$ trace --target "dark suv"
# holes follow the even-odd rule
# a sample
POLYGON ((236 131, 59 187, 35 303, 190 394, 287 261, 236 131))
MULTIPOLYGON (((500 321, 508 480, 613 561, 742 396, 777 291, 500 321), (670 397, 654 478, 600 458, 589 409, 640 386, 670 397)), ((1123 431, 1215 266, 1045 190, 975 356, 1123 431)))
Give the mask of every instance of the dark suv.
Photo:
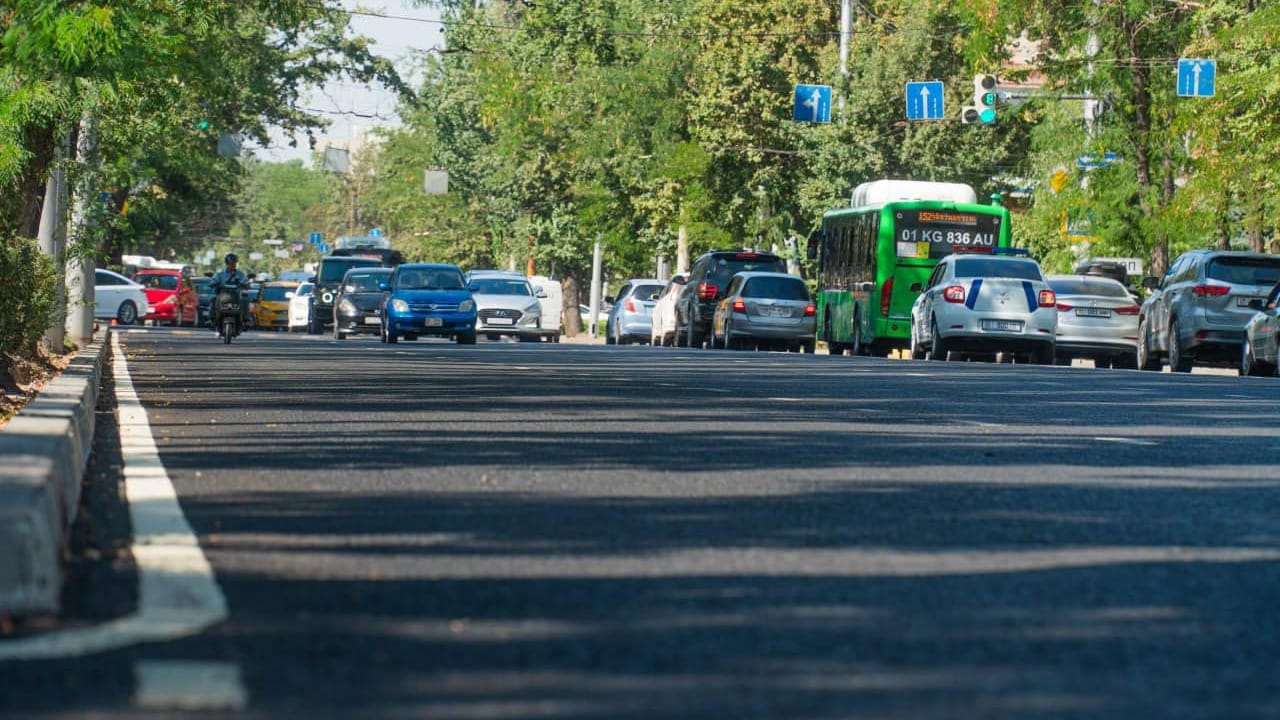
POLYGON ((322 334, 328 325, 332 325, 334 316, 334 305, 343 279, 347 271, 356 267, 381 267, 381 262, 377 259, 357 257, 326 256, 320 261, 311 298, 311 309, 309 330, 310 334, 322 334))
POLYGON ((688 282, 684 285, 676 302, 675 343, 677 347, 702 347, 709 333, 717 302, 724 297, 731 278, 739 272, 768 272, 785 273, 787 269, 784 259, 770 253, 743 251, 713 251, 698 257, 689 275, 688 282))

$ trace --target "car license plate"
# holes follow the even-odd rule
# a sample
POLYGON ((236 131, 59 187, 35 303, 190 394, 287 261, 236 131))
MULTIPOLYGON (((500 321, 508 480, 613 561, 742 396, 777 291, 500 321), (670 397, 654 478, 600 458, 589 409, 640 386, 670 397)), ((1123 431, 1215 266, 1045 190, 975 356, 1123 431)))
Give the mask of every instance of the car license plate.
POLYGON ((429 317, 425 318, 424 325, 426 327, 440 327, 444 324, 442 318, 436 317, 429 317))
POLYGON ((509 326, 514 325, 514 319, 510 318, 491 318, 486 321, 490 325, 496 325, 509 326))
POLYGON ((1107 318, 1111 316, 1111 310, 1106 308, 1080 307, 1075 309, 1078 316, 1085 317, 1090 317, 1107 318))
POLYGON ((367 317, 362 321, 367 325, 375 325, 380 324, 380 319, 377 317, 367 317))
POLYGON ((1021 332, 1023 328, 1023 322, 1014 320, 993 320, 985 319, 981 321, 981 329, 989 331, 1021 332))
POLYGON ((762 314, 771 317, 790 317, 790 312, 789 308, 781 307, 766 306, 762 308, 762 314))

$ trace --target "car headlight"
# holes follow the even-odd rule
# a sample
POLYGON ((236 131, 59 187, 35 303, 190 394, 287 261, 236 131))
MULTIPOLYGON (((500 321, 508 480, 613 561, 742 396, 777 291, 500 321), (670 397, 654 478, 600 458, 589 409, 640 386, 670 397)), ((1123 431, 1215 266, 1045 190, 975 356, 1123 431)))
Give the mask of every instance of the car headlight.
POLYGON ((535 302, 523 308, 523 312, 526 314, 539 314, 541 306, 539 303, 535 302))
POLYGON ((392 299, 391 305, 394 310, 399 313, 409 313, 409 305, 404 299, 392 299))
POLYGON ((474 301, 470 299, 467 299, 460 302, 458 308, 459 312, 467 313, 472 311, 475 307, 474 301))
POLYGON ((323 303, 327 304, 331 304, 334 298, 334 294, 331 292, 324 292, 321 297, 323 303))
POLYGON ((353 315, 358 312, 356 307, 349 299, 343 298, 339 304, 339 309, 342 314, 353 315))

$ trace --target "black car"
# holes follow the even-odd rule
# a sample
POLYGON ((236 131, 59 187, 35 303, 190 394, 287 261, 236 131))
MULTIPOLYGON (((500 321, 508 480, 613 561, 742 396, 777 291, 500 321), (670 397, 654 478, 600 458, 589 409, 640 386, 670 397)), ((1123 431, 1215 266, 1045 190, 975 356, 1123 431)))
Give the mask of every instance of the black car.
POLYGON ((375 267, 359 267, 346 271, 334 303, 333 338, 342 341, 347 335, 363 333, 376 334, 381 330, 381 305, 389 290, 389 284, 393 270, 389 268, 375 267))
POLYGON ((725 295, 731 278, 741 271, 787 273, 786 262, 775 254, 749 251, 712 251, 701 256, 695 262, 676 302, 675 323, 675 344, 679 347, 702 347, 709 335, 716 305, 725 295))
POLYGON ((211 317, 211 306, 216 293, 214 293, 211 286, 212 282, 212 278, 206 277, 198 277, 191 279, 194 285, 197 293, 198 308, 197 311, 197 326, 203 327, 208 323, 211 317))
POLYGON ((309 334, 322 334, 327 326, 332 324, 334 316, 334 306, 343 278, 350 269, 358 267, 367 267, 372 268, 381 267, 382 263, 378 259, 359 257, 328 256, 321 259, 317 272, 311 300, 309 334))

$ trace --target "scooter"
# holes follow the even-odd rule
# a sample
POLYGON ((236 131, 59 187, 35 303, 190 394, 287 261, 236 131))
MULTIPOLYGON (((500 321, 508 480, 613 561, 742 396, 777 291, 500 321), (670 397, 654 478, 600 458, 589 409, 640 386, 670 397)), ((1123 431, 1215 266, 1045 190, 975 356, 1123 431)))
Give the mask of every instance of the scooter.
POLYGON ((230 344, 234 337, 238 336, 243 329, 242 324, 242 307, 243 299, 238 286, 229 286, 219 290, 215 299, 215 303, 220 321, 219 333, 225 344, 230 344))

